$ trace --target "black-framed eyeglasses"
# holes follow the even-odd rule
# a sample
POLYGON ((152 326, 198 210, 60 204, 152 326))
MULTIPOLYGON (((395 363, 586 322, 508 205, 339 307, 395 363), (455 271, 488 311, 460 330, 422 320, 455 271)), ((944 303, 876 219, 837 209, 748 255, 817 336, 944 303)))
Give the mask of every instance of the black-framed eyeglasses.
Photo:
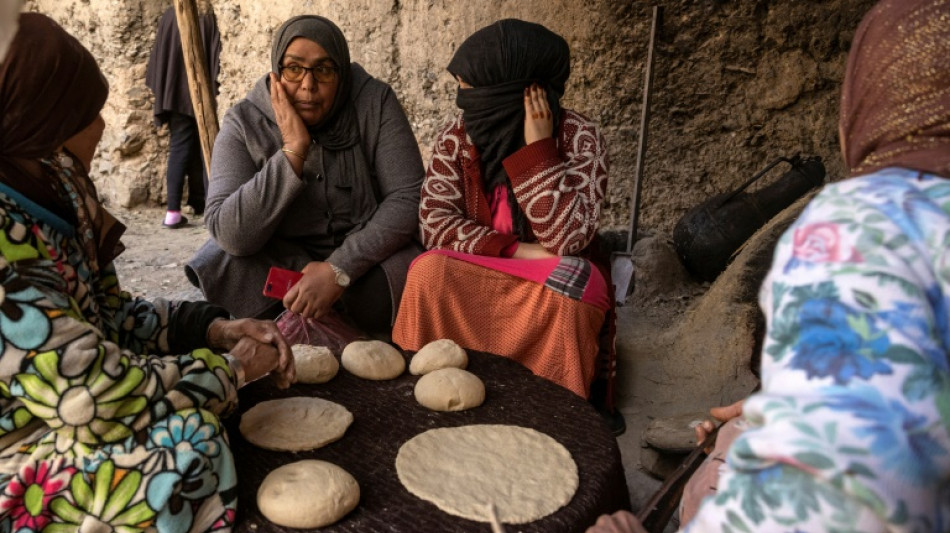
POLYGON ((333 81, 338 70, 338 66, 327 64, 322 64, 312 67, 306 67, 293 64, 279 67, 280 72, 284 79, 291 82, 299 82, 303 80, 307 72, 311 73, 315 81, 325 83, 333 81))

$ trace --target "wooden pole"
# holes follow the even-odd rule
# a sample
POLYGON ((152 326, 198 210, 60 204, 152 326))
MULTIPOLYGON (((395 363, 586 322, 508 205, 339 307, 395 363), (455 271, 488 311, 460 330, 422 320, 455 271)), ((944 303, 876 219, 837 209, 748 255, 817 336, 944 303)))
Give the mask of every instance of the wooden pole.
POLYGON ((215 98, 200 31, 197 9, 195 0, 174 0, 175 13, 180 35, 190 94, 197 123, 205 167, 210 180, 211 175, 210 168, 213 143, 219 129, 217 120, 215 98))

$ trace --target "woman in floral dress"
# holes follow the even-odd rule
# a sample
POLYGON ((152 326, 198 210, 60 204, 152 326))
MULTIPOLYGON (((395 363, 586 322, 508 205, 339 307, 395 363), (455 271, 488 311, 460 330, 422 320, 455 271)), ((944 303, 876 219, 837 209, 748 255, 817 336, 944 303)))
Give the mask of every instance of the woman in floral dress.
MULTIPOLYGON (((950 3, 946 0, 886 0, 873 7, 857 29, 847 67, 840 116, 842 152, 853 177, 825 187, 781 239, 759 299, 768 324, 762 357, 762 389, 747 399, 742 408, 746 428, 729 449, 714 496, 706 498, 686 531, 865 531, 950 532, 950 22, 950 3)), ((626 517, 613 516, 613 527, 603 517, 592 532, 636 530, 626 517)))
POLYGON ((748 427, 731 447, 715 498, 706 499, 689 531, 950 531, 950 180, 950 2, 943 0, 880 2, 866 17, 857 30, 847 68, 841 108, 842 149, 853 178, 826 187, 781 239, 759 300, 769 323, 762 358, 762 391, 750 397, 742 407, 748 427))
POLYGON ((87 171, 105 124, 99 114, 109 92, 106 82, 89 52, 47 16, 22 14, 19 30, 0 69, 0 319, 0 531, 202 531, 231 529, 236 502, 234 462, 219 419, 235 407, 238 386, 274 370, 278 385, 286 386, 294 377, 290 350, 272 323, 249 320, 228 321, 224 310, 203 302, 142 301, 120 291, 112 261, 123 249, 118 239, 125 228, 100 205, 87 171))

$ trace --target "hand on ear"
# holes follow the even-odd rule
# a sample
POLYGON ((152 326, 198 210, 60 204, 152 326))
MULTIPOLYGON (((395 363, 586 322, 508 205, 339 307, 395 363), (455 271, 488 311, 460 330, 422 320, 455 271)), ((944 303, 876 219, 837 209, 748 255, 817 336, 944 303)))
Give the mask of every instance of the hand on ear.
POLYGON ((529 145, 539 140, 552 137, 554 128, 553 121, 553 115, 548 104, 545 90, 536 84, 532 84, 531 86, 526 88, 524 94, 525 116, 525 144, 529 145))

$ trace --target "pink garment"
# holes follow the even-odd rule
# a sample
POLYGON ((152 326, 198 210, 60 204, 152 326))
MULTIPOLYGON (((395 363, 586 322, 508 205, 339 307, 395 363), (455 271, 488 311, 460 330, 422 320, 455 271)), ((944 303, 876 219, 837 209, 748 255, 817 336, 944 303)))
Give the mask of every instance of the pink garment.
MULTIPOLYGON (((489 200, 489 205, 492 217, 492 229, 499 233, 510 235, 513 234, 513 220, 511 210, 507 200, 507 187, 503 185, 498 185, 491 194, 489 200)), ((500 255, 507 258, 512 257, 517 250, 519 242, 515 241, 501 250, 500 255)))
MULTIPOLYGON (((413 263, 428 254, 439 254, 480 266, 543 285, 547 283, 556 269, 562 262, 562 257, 554 257, 542 259, 515 259, 511 258, 518 245, 518 241, 501 251, 502 257, 476 255, 442 249, 431 250, 418 257, 413 263)), ((513 221, 508 199, 507 187, 502 184, 493 189, 489 198, 492 220, 492 229, 500 233, 513 234, 513 221)), ((596 266, 591 264, 589 277, 584 287, 580 301, 590 304, 605 311, 611 307, 605 279, 596 266)))
POLYGON ((512 213, 508 201, 508 193, 506 185, 499 185, 494 188, 489 199, 489 204, 492 217, 492 229, 500 233, 509 235, 514 233, 512 213))

